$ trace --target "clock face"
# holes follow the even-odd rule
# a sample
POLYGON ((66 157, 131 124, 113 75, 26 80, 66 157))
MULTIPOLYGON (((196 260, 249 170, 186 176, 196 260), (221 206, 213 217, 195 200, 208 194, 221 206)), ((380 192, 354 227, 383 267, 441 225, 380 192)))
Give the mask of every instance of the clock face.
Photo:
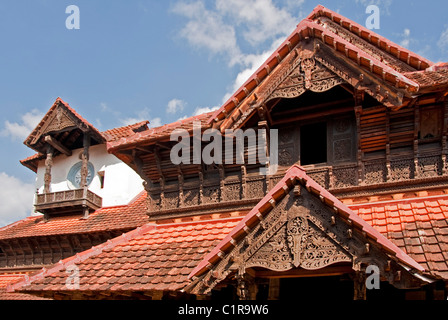
MULTIPOLYGON (((70 189, 79 189, 81 186, 81 174, 82 162, 79 162, 72 166, 67 176, 68 185, 70 189)), ((87 185, 88 186, 92 182, 94 175, 94 169, 93 165, 89 162, 88 164, 87 185)))

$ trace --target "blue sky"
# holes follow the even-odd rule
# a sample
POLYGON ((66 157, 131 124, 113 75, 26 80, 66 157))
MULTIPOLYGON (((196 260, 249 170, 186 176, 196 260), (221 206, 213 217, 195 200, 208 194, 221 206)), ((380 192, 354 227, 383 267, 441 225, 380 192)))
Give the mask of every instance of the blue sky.
POLYGON ((356 0, 327 1, 295 0, 130 0, 126 1, 96 0, 1 0, 0 6, 0 143, 3 151, 0 158, 0 185, 4 188, 0 195, 0 226, 30 215, 35 174, 21 165, 18 161, 34 153, 21 143, 49 108, 57 97, 61 97, 101 131, 146 119, 156 126, 220 106, 229 95, 238 88, 315 6, 321 4, 363 25, 369 15, 365 11, 368 4, 376 4, 380 10, 380 29, 374 31, 435 62, 448 60, 448 1, 356 0), (66 29, 66 8, 70 5, 77 5, 80 11, 80 30, 66 29))

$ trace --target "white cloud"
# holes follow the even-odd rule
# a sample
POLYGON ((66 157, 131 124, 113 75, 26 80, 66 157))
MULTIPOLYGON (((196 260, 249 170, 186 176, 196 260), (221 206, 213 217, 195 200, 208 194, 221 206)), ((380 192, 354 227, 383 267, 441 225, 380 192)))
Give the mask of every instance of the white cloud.
POLYGON ((19 139, 23 140, 32 132, 43 117, 45 113, 42 113, 36 109, 31 110, 33 111, 28 112, 21 116, 21 122, 11 122, 7 120, 4 123, 4 127, 0 134, 3 136, 9 136, 14 139, 19 139))
POLYGON ((403 32, 402 37, 403 38, 401 42, 399 43, 400 45, 401 46, 405 48, 409 48, 410 42, 413 41, 410 36, 411 32, 410 29, 406 28, 405 28, 403 32))
POLYGON ((173 99, 169 101, 167 105, 167 108, 166 112, 170 114, 174 114, 183 111, 186 104, 183 100, 177 99, 173 99))
POLYGON ((297 23, 297 18, 292 16, 287 8, 279 8, 270 0, 247 0, 243 1, 237 0, 216 0, 216 6, 219 13, 228 16, 230 20, 235 20, 235 23, 243 28, 242 34, 245 40, 249 42, 253 46, 277 37, 279 35, 289 34, 297 23))
POLYGON ((442 33, 437 44, 441 49, 448 49, 448 26, 442 33))
POLYGON ((100 103, 101 111, 105 112, 106 111, 109 109, 106 103, 102 102, 100 103))
POLYGON ((245 56, 243 62, 246 67, 239 72, 236 77, 228 92, 224 95, 222 103, 225 103, 229 97, 239 89, 249 78, 269 57, 274 51, 281 44, 284 39, 279 37, 277 40, 273 41, 271 47, 267 50, 259 54, 249 54, 245 56))
POLYGON ((161 118, 157 117, 149 120, 150 123, 148 125, 149 128, 159 127, 163 125, 162 124, 161 118))
POLYGON ((180 32, 181 36, 187 40, 189 44, 198 49, 206 49, 212 54, 222 55, 227 59, 229 66, 241 65, 245 68, 248 67, 245 63, 247 54, 242 52, 241 44, 252 46, 254 50, 258 50, 261 44, 276 41, 279 37, 283 38, 293 30, 298 22, 298 18, 290 14, 303 4, 304 0, 293 2, 288 0, 283 8, 276 6, 272 0, 216 0, 214 8, 209 9, 205 5, 203 0, 188 3, 183 0, 179 0, 173 7, 172 12, 188 18, 187 22, 180 32))
POLYGON ((0 172, 0 185, 5 186, 0 193, 0 226, 4 226, 6 225, 24 218, 30 215, 33 211, 33 202, 35 190, 34 184, 24 182, 17 178, 9 175, 3 172, 0 172))
POLYGON ((274 0, 215 0, 215 7, 207 8, 204 3, 211 3, 198 0, 188 3, 184 0, 180 0, 173 6, 173 12, 187 18, 187 22, 180 33, 193 47, 206 50, 213 55, 220 55, 225 57, 230 67, 234 66, 239 69, 238 74, 223 98, 223 103, 250 77, 293 30, 299 21, 299 17, 302 13, 298 10, 303 4, 305 0, 287 0, 281 8, 274 0), (298 11, 297 18, 293 13, 298 11), (242 48, 249 52, 243 52, 242 48))
POLYGON ((201 114, 211 112, 216 110, 219 109, 220 106, 214 106, 212 107, 197 107, 194 112, 193 115, 194 116, 200 115, 201 114))
MULTIPOLYGON (((189 20, 179 34, 186 39, 193 47, 201 49, 204 48, 208 50, 213 54, 223 54, 229 57, 239 57, 240 51, 237 42, 234 28, 231 25, 224 23, 222 15, 218 12, 212 11, 207 9, 202 1, 191 2, 193 3, 178 2, 173 6, 172 11, 189 19, 189 20)), ((231 59, 231 64, 235 63, 236 59, 231 59)))
POLYGON ((150 122, 148 126, 149 127, 156 127, 161 126, 161 118, 157 117, 155 118, 151 118, 149 112, 149 108, 145 108, 136 113, 136 117, 133 117, 123 118, 120 120, 122 125, 124 126, 134 124, 143 121, 147 120, 150 122))

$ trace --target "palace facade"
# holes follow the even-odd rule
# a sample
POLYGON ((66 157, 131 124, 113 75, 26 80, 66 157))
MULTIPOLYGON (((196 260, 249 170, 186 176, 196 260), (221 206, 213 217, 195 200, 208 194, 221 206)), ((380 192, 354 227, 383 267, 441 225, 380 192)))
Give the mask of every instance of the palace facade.
POLYGON ((57 299, 284 299, 318 300, 322 294, 340 299, 446 299, 448 291, 448 64, 432 62, 400 46, 324 7, 318 6, 243 85, 217 110, 155 128, 148 128, 147 122, 100 132, 59 97, 24 143, 37 153, 21 163, 38 174, 34 209, 42 215, 29 217, 0 229, 0 296, 4 299, 30 298, 57 299), (224 162, 220 164, 171 163, 170 154, 176 142, 169 138, 174 129, 184 129, 192 136, 195 123, 202 130, 215 129, 224 134, 229 129, 278 129, 278 169, 274 175, 260 175, 261 164, 249 164, 247 160, 253 151, 246 146, 243 164, 224 162), (371 288, 371 276, 377 276, 379 289, 371 288))

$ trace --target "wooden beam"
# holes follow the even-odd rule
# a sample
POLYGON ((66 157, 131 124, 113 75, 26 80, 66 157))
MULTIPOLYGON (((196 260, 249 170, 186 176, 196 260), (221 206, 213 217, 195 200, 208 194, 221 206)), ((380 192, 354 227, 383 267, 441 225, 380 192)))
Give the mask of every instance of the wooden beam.
POLYGON ((350 106, 351 107, 340 108, 342 109, 326 110, 321 112, 309 114, 305 114, 298 116, 294 117, 290 117, 277 120, 274 120, 274 125, 276 125, 288 123, 298 121, 302 121, 312 119, 314 118, 325 117, 337 114, 342 113, 350 112, 354 110, 354 107, 350 106))
POLYGON ((70 156, 72 155, 72 151, 67 148, 60 143, 60 142, 56 140, 51 136, 45 136, 45 141, 57 150, 64 154, 68 156, 70 156))
POLYGON ((285 278, 308 277, 314 277, 327 276, 340 275, 353 272, 352 265, 344 265, 342 266, 331 266, 327 267, 317 270, 308 270, 300 268, 290 270, 282 272, 277 272, 269 270, 257 270, 255 273, 256 278, 270 278, 268 279, 277 278, 285 278))
POLYGON ((51 180, 51 170, 53 163, 53 155, 54 151, 52 146, 48 144, 47 149, 47 153, 45 163, 44 185, 44 193, 48 193, 50 192, 51 180))

